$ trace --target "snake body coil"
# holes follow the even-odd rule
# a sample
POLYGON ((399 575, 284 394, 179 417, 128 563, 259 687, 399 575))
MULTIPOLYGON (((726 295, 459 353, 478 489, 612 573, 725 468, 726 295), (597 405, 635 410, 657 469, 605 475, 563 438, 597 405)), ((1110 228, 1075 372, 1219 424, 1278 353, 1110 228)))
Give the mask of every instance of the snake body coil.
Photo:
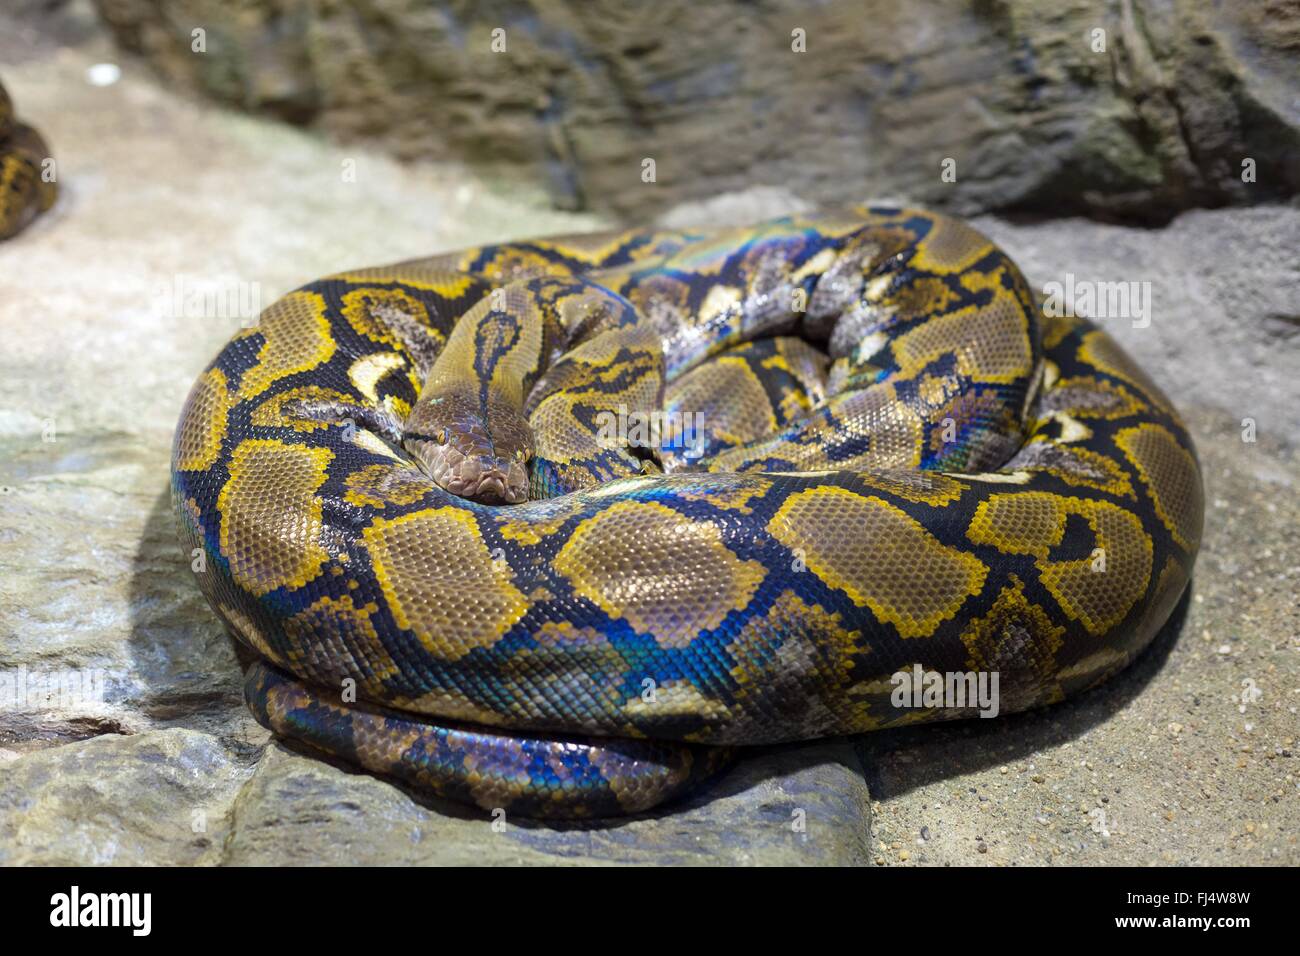
POLYGON ((507 244, 327 277, 286 295, 231 341, 195 383, 176 430, 171 477, 186 542, 207 556, 197 580, 218 616, 259 657, 246 676, 246 697, 260 722, 279 733, 439 795, 538 817, 638 812, 690 788, 720 767, 730 746, 812 738, 973 715, 976 706, 896 708, 891 677, 902 670, 998 675, 1002 712, 1053 702, 1094 685, 1130 662, 1167 619, 1188 582, 1202 527, 1202 483, 1190 441, 1169 402, 1105 333, 1080 318, 1042 320, 1019 269, 987 239, 963 223, 915 210, 861 207, 722 232, 626 232, 507 244))
POLYGON ((0 84, 0 240, 11 237, 27 226, 35 217, 52 206, 57 196, 57 185, 52 177, 44 175, 44 165, 49 157, 49 151, 41 136, 31 127, 16 120, 11 101, 4 87, 0 84))

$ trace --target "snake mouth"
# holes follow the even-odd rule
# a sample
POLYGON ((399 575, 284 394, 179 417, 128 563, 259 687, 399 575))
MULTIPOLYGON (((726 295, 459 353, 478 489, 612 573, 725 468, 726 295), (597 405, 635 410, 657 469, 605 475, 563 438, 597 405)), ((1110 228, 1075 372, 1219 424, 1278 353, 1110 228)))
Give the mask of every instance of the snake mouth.
POLYGON ((529 488, 528 474, 523 461, 488 455, 465 455, 450 445, 438 446, 438 453, 431 455, 431 476, 436 483, 451 494, 486 504, 517 504, 528 500, 529 488))
POLYGON ((448 493, 483 504, 518 504, 529 500, 530 484, 528 461, 533 455, 533 434, 521 411, 509 402, 454 389, 449 392, 421 396, 404 424, 401 444, 435 483, 448 493))

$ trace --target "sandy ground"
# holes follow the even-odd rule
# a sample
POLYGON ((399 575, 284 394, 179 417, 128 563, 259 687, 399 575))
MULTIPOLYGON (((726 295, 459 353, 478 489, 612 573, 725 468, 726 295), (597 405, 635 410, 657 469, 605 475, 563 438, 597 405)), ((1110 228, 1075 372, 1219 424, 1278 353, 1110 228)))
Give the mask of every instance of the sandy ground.
MULTIPOLYGON (((1295 441, 1300 437, 1295 291, 1300 212, 1280 207, 1188 214, 1158 233, 1068 220, 1030 225, 981 220, 1039 286, 1064 272, 1149 278, 1157 303, 1151 329, 1115 331, 1186 412, 1204 465, 1208 494, 1206 534, 1191 594, 1173 625, 1131 669, 1097 692, 1043 712, 778 751, 757 757, 690 806, 623 826, 579 831, 515 826, 500 839, 453 808, 424 805, 397 788, 271 742, 241 708, 234 652, 178 564, 165 497, 167 453, 178 408, 197 371, 240 325, 246 303, 266 304, 303 281, 329 272, 497 239, 598 227, 598 219, 548 210, 541 196, 454 166, 403 166, 362 148, 343 148, 176 96, 128 61, 118 83, 92 86, 86 70, 99 61, 122 62, 95 32, 58 44, 0 27, 3 79, 23 114, 52 141, 64 193, 55 211, 0 254, 0 669, 101 666, 116 676, 102 705, 0 713, 0 862, 559 861, 824 862, 894 864, 1298 863, 1296 738, 1300 685, 1295 441), (190 311, 184 301, 192 290, 223 294, 233 309, 190 311), (808 834, 792 834, 789 820, 803 808, 813 822, 808 834), (1244 417, 1257 421, 1257 441, 1243 441, 1244 417)), ((758 218, 794 200, 764 191, 671 212, 672 221, 758 218)))

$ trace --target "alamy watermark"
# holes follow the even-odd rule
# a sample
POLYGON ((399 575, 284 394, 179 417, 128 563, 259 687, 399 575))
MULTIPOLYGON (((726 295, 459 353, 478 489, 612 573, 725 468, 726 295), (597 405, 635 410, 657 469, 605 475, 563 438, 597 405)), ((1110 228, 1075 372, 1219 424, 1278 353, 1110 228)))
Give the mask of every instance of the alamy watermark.
POLYGON ((1147 281, 1102 281, 1079 279, 1072 273, 1065 273, 1064 282, 1047 282, 1042 289, 1045 297, 1042 308, 1045 314, 1052 317, 1082 317, 1098 319, 1129 319, 1135 329, 1148 328, 1151 322, 1151 283, 1147 281))
POLYGON ((151 912, 152 894, 147 892, 115 893, 82 893, 78 885, 73 885, 68 893, 58 893, 51 896, 50 925, 56 927, 130 927, 134 936, 148 936, 151 931, 151 912))
POLYGON ((999 712, 999 671, 938 672, 924 670, 920 664, 914 664, 911 669, 895 672, 890 681, 894 688, 891 694, 891 702, 894 707, 902 709, 957 709, 978 708, 980 718, 995 718, 999 712))
POLYGON ((30 669, 25 665, 12 669, 0 670, 0 710, 19 711, 66 710, 89 704, 103 704, 105 699, 105 690, 109 672, 98 668, 72 668, 43 671, 30 669))
POLYGON ((237 319, 243 329, 255 326, 262 309, 261 285, 257 282, 199 279, 176 273, 170 282, 158 282, 154 288, 154 316, 165 319, 237 319))
POLYGON ((625 406, 620 405, 617 412, 605 410, 595 416, 598 443, 605 448, 615 448, 627 445, 649 449, 680 452, 689 457, 701 457, 707 440, 703 414, 693 412, 631 411, 625 406))

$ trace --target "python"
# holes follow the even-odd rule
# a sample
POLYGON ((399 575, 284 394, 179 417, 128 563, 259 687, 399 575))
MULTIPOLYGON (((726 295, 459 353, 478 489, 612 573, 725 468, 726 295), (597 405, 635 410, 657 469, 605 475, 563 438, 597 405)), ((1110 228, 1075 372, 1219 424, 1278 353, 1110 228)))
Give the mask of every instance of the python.
POLYGON ((1078 316, 1042 316, 1018 267, 988 239, 962 222, 918 210, 878 206, 833 210, 732 230, 611 232, 500 244, 328 276, 287 294, 232 340, 198 377, 179 419, 172 455, 172 486, 185 549, 208 557, 196 581, 216 614, 253 655, 244 690, 255 717, 274 732, 429 794, 539 817, 633 814, 701 787, 744 747, 952 719, 963 711, 893 707, 891 677, 901 669, 997 675, 1000 713, 1051 704, 1085 691, 1129 664, 1169 618, 1187 585, 1201 536, 1202 484, 1192 445, 1170 401, 1104 331, 1078 316), (598 415, 690 411, 707 425, 702 456, 600 441, 598 415))

